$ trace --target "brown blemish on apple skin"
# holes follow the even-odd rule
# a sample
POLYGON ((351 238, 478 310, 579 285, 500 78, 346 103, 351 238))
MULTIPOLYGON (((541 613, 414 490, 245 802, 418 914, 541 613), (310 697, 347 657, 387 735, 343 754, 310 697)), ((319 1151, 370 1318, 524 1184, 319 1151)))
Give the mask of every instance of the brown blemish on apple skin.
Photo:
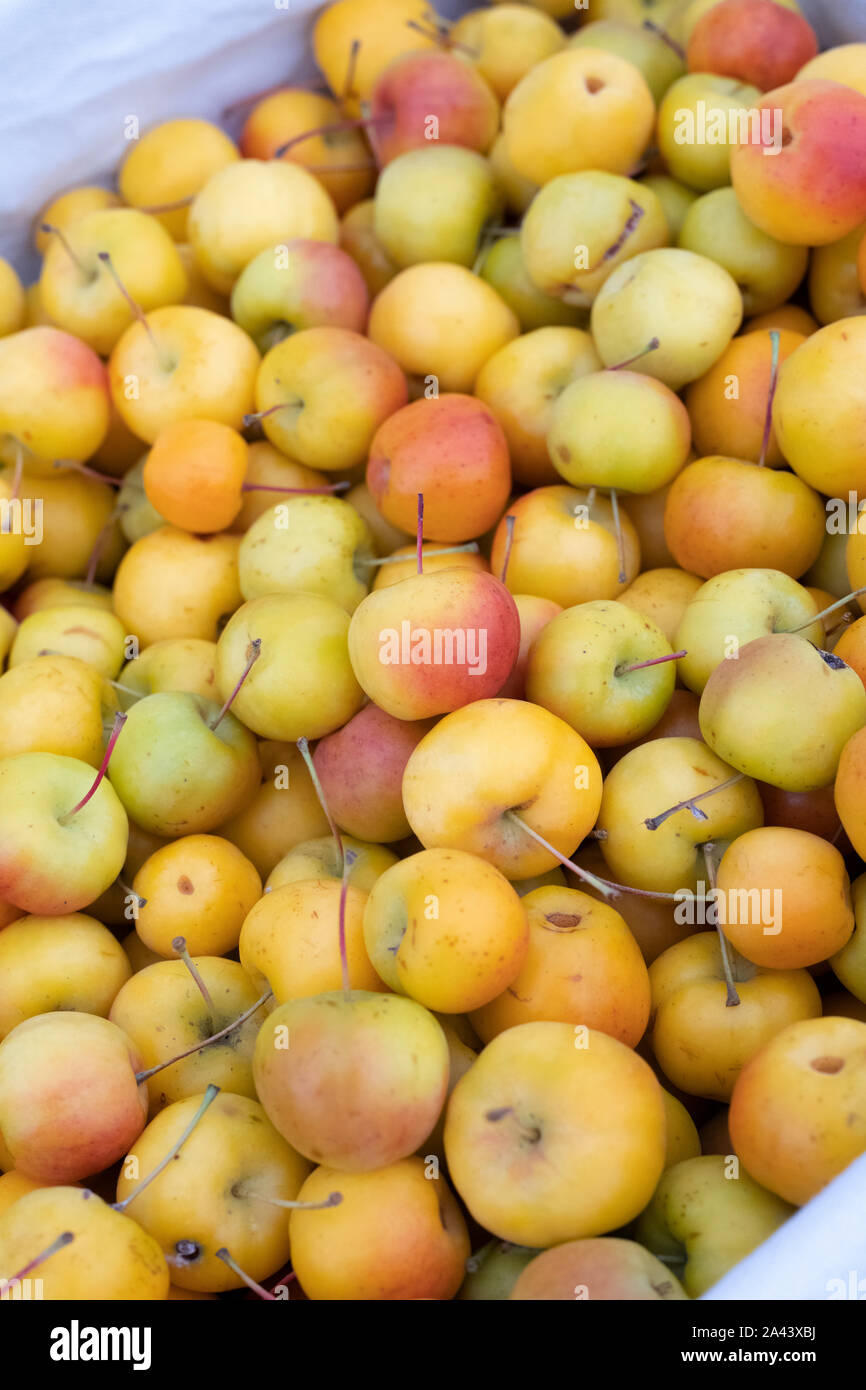
POLYGON ((545 923, 550 923, 550 929, 557 931, 571 931, 575 930, 582 919, 581 914, 555 912, 547 914, 544 919, 545 923))
POLYGON ((825 1074, 835 1074, 843 1069, 845 1062, 843 1058, 830 1056, 821 1056, 811 1060, 810 1065, 812 1069, 825 1074))
POLYGON ((177 881, 177 888, 180 893, 184 895, 189 895, 193 894, 195 890, 192 882, 186 875, 182 875, 177 881))

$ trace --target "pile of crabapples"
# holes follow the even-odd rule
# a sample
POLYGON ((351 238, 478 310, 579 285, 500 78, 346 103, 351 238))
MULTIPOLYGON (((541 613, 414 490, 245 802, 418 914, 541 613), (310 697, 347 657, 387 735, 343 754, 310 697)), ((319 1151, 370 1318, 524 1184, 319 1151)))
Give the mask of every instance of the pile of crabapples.
POLYGON ((28 289, 0 262, 0 1275, 4 1298, 32 1274, 48 1299, 212 1298, 247 1286, 266 1299, 680 1299, 699 1296, 866 1150, 866 609, 866 193, 866 42, 822 52, 794 0, 553 0, 478 8, 449 26, 422 0, 339 0, 320 11, 312 35, 323 88, 287 87, 234 103, 224 129, 199 119, 168 120, 130 144, 111 189, 65 190, 35 220, 40 279, 28 289))

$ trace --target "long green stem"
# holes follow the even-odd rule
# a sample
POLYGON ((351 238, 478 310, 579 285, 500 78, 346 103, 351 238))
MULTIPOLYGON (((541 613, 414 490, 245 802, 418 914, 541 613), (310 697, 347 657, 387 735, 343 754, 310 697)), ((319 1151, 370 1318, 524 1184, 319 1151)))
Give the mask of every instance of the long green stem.
POLYGON ((527 824, 515 810, 509 810, 504 813, 505 817, 521 827, 526 833, 555 857, 562 866, 567 868, 593 887, 606 898, 623 893, 627 893, 653 900, 676 901, 676 895, 637 888, 604 879, 583 868, 557 850, 552 844, 527 824))
MULTIPOLYGON (((722 962, 726 985, 726 1007, 737 1007, 741 1002, 735 986, 732 968, 728 950, 728 943, 723 931, 721 924, 717 922, 717 928, 722 962)), ((714 854, 715 847, 713 843, 708 841, 703 844, 702 848, 706 871, 711 890, 715 893, 717 881, 714 854)))
POLYGON ((195 1114, 171 1149, 159 1163, 126 1198, 113 1204, 115 1210, 122 1213, 174 1159, 220 1091, 220 1087, 210 1084, 195 1114))

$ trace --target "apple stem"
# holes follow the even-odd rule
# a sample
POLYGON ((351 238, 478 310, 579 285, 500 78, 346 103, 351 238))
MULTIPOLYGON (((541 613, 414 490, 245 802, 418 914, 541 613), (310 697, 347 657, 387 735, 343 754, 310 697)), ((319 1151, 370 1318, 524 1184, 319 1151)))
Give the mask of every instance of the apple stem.
POLYGON ((631 357, 605 369, 609 371, 618 371, 626 368, 658 348, 660 344, 658 337, 653 337, 643 349, 631 357))
POLYGON ((625 584, 627 579, 625 563, 624 540, 620 516, 618 499, 616 489, 611 489, 609 494, 613 516, 617 548, 617 555, 619 568, 618 579, 619 584, 625 584))
POLYGON ((824 609, 811 618, 792 629, 782 630, 787 634, 795 634, 802 631, 814 623, 822 620, 839 609, 844 607, 853 600, 866 592, 866 585, 849 593, 824 609))
POLYGON ((123 284, 112 262, 110 254, 101 250, 97 255, 98 259, 106 267, 134 316, 143 327, 150 340, 163 371, 169 374, 173 369, 173 364, 163 355, 145 314, 123 284))
POLYGON ((340 104, 344 106, 346 102, 356 95, 354 91, 354 82, 356 74, 358 59, 362 44, 360 38, 356 37, 351 42, 346 72, 341 91, 340 104))
POLYGON ((225 1246, 215 1251, 215 1256, 228 1266, 243 1282, 250 1290, 254 1292, 262 1299, 268 1301, 279 1301, 274 1295, 253 1279, 237 1264, 225 1246))
POLYGON ((452 23, 439 16, 433 17, 432 12, 427 12, 430 16, 427 22, 428 28, 420 21, 412 19, 406 21, 406 26, 432 40, 447 50, 461 52, 470 58, 477 60, 480 56, 479 50, 458 40, 454 40, 451 36, 452 23))
POLYGON ((84 579, 84 586, 88 588, 94 587, 96 580, 96 573, 104 553, 105 547, 114 528, 126 508, 115 507, 100 530, 93 545, 84 579))
POLYGON ((422 492, 417 493, 417 529, 416 533, 417 537, 417 572, 420 576, 423 572, 423 529, 424 507, 424 497, 422 492))
POLYGON ((643 19, 642 27, 656 34, 664 43, 668 45, 681 61, 686 62, 686 51, 663 27, 648 19, 643 19))
MULTIPOLYGON (((741 1002, 734 983, 733 973, 728 952, 728 944, 720 923, 716 923, 727 992, 726 999, 726 1007, 738 1006, 741 1002)), ((717 881, 714 854, 715 846, 710 840, 703 844, 702 848, 707 876, 711 889, 715 893, 717 881)))
POLYGON ((479 276, 483 265, 494 239, 487 229, 483 229, 479 239, 477 252, 471 268, 471 273, 475 276, 479 276))
POLYGON ((203 979, 188 949, 185 936, 179 935, 172 940, 172 949, 182 961, 192 977, 202 996, 209 1012, 208 1024, 213 1029, 214 1013, 214 1007, 212 999, 203 979))
POLYGON ((507 573, 511 556, 516 518, 514 514, 508 514, 506 517, 506 537, 505 548, 500 578, 500 582, 505 586, 507 573))
POLYGON ((70 468, 93 480, 119 489, 123 484, 124 479, 100 472, 87 465, 76 460, 54 460, 54 468, 70 468))
POLYGON ((327 1198, 319 1202, 305 1202, 277 1198, 246 1190, 241 1187, 232 1193, 242 1198, 249 1198, 262 1201, 274 1206, 290 1210, 304 1210, 311 1211, 328 1209, 340 1205, 343 1200, 343 1194, 338 1191, 331 1192, 327 1198))
POLYGON ((245 482, 242 486, 242 491, 266 491, 289 495, 328 495, 349 489, 351 485, 349 481, 342 481, 329 485, 324 485, 315 487, 301 488, 286 487, 276 484, 271 485, 245 482))
POLYGON ((345 864, 346 856, 340 832, 332 816, 311 754, 309 750, 309 742, 306 737, 302 737, 297 740, 296 744, 308 771, 318 799, 327 820, 340 857, 341 872, 345 864))
POLYGON ((588 273, 592 273, 597 270, 616 255, 631 235, 645 214, 644 208, 631 197, 628 202, 632 210, 628 217, 618 238, 604 252, 599 261, 589 268, 588 273))
MULTIPOLYGON (((457 553, 479 553, 478 542, 472 541, 457 545, 435 549, 423 550, 422 555, 429 556, 457 553)), ((408 556, 393 554, 389 556, 366 559, 365 563, 370 566, 378 566, 391 563, 406 563, 408 556)))
MULTIPOLYGON (((676 894, 651 891, 613 882, 602 878, 581 867, 561 853, 547 840, 526 823, 515 810, 507 810, 503 815, 518 825, 538 843, 554 856, 562 866, 567 868, 584 881, 590 883, 604 898, 621 893, 627 893, 653 900, 676 901, 676 894)), ((600 838, 607 838, 604 831, 600 838)))
POLYGON ((134 897, 138 903, 139 909, 146 905, 147 899, 143 897, 127 884, 119 874, 115 882, 125 895, 134 897))
POLYGON ((117 681, 108 679, 108 682, 113 688, 135 697, 137 699, 143 698, 143 692, 137 691, 130 687, 128 687, 117 681))
POLYGON ((745 774, 737 773, 721 783, 690 798, 684 799, 655 816, 645 819, 644 823, 649 830, 655 831, 671 816, 682 810, 688 809, 696 820, 707 820, 706 814, 697 807, 696 803, 736 784, 744 779, 745 774))
POLYGON ((277 148, 271 158, 283 158, 292 148, 305 141, 318 136, 347 131, 354 129, 363 129, 391 123, 393 118, 389 115, 376 117, 370 116, 363 116, 359 118, 346 118, 312 128, 294 137, 277 148))
POLYGON ((73 249, 64 232, 57 226, 44 222, 39 225, 42 232, 55 236, 79 271, 88 280, 94 278, 84 265, 73 249))
POLYGON ((245 428, 258 423, 283 409, 297 409, 303 406, 303 400, 297 396, 285 402, 278 403, 260 412, 254 412, 244 415, 242 423, 245 428))
POLYGON ((762 467, 765 465, 772 427, 772 411, 778 381, 780 333, 776 329, 770 330, 771 348, 771 372, 761 449, 758 466, 762 467))
POLYGON ((140 1084, 159 1072, 210 1045, 220 1040, 240 1027, 272 996, 273 992, 269 987, 245 1012, 218 1032, 200 1042, 178 1055, 165 1061, 161 1062, 146 1070, 136 1073, 136 1083, 140 1084))
POLYGON ((349 1000, 351 989, 348 965, 346 930, 346 904, 351 860, 349 855, 344 854, 342 869, 338 916, 338 936, 341 965, 342 988, 345 999, 349 1000))
POLYGON ((58 818, 58 823, 64 826, 85 807, 95 793, 105 776, 111 756, 118 738, 127 718, 127 714, 119 711, 115 714, 112 731, 102 761, 92 785, 83 798, 68 812, 58 818))
POLYGON ((15 440, 16 452, 13 478, 10 493, 10 500, 14 500, 18 498, 23 476, 24 462, 24 449, 20 441, 16 438, 15 440))
POLYGON ((686 649, 675 652, 648 660, 627 665, 615 667, 614 674, 619 677, 632 672, 683 658, 688 654, 686 649))
POLYGON ((215 731, 229 710, 255 663, 261 655, 261 638, 256 638, 251 640, 247 650, 247 657, 244 669, 234 688, 220 710, 214 722, 210 724, 211 731, 215 731))
POLYGON ((154 1169, 147 1175, 127 1197, 112 1204, 114 1210, 123 1213, 126 1209, 174 1159, 220 1091, 219 1087, 212 1083, 207 1086, 205 1094, 193 1117, 171 1149, 154 1169))
POLYGON ((31 1260, 6 1282, 12 1284, 26 1277, 31 1271, 60 1250, 72 1243, 75 1238, 73 1232, 67 1230, 59 1236, 44 1250, 31 1260))
POLYGON ((308 740, 304 736, 297 741, 297 746, 305 763, 321 806, 327 819, 340 857, 341 877, 341 885, 338 920, 338 933, 343 992, 347 998, 350 993, 350 988, 346 935, 345 914, 349 872, 354 857, 346 852, 340 832, 331 814, 322 785, 309 750, 308 740))

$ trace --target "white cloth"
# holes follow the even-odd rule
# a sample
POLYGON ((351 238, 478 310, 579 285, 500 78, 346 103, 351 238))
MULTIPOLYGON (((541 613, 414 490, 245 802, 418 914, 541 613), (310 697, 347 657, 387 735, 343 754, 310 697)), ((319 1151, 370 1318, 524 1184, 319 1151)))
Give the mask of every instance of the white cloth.
MULTIPOLYGON (((0 255, 12 261, 27 282, 37 276, 39 263, 31 242, 32 220, 46 201, 69 186, 85 182, 111 186, 125 150, 124 123, 129 115, 137 117, 141 131, 169 117, 198 116, 219 122, 236 135, 243 117, 224 123, 221 112, 230 103, 274 84, 306 83, 316 74, 309 34, 322 0, 150 0, 141 4, 115 0, 0 0, 0 52, 3 56, 3 80, 0 84, 0 255)), ((471 6, 447 0, 436 8, 450 16, 471 6)))
MULTIPOLYGON (((866 1300, 866 1153, 835 1180, 703 1296, 707 1300, 866 1300)), ((797 1342, 796 1350, 812 1345, 797 1342)), ((749 1321, 759 1323, 756 1315, 749 1321)))
MULTIPOLYGON (((141 129, 172 116, 199 116, 219 121, 224 107, 240 97, 281 82, 305 82, 315 73, 308 36, 321 0, 147 0, 143 5, 121 0, 0 0, 0 51, 3 55, 3 80, 0 84, 0 254, 11 260, 28 281, 38 273, 38 261, 32 249, 30 224, 42 205, 60 190, 83 181, 110 184, 125 149, 124 119, 136 115, 141 129)), ((866 39, 866 0, 800 0, 825 45, 866 39)), ((439 0, 438 11, 450 16, 472 8, 471 0, 439 0)))

